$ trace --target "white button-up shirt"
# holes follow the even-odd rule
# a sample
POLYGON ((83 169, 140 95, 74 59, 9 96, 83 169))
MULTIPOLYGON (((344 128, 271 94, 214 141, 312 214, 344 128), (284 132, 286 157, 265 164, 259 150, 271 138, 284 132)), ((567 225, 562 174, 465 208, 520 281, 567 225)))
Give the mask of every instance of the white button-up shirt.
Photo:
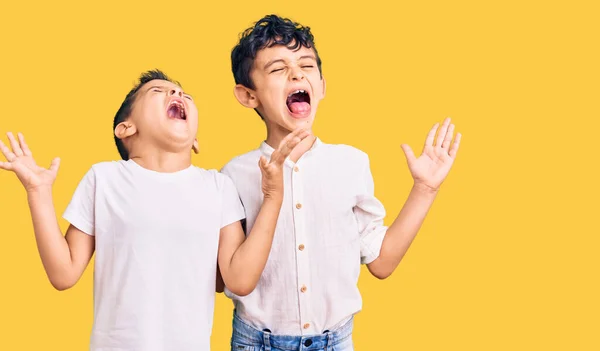
MULTIPOLYGON (((244 321, 261 330, 267 328, 278 335, 304 335, 319 334, 326 330, 332 330, 362 309, 362 300, 357 285, 361 263, 368 264, 378 257, 387 228, 383 224, 386 209, 374 196, 374 187, 367 154, 351 146, 326 144, 317 139, 314 144, 296 163, 287 158, 284 169, 284 198, 269 258, 256 289, 245 297, 236 296, 226 289, 225 292, 234 302, 237 313, 244 321)), ((235 158, 221 170, 233 180, 245 209, 247 233, 253 227, 262 203, 261 175, 258 162, 261 155, 265 155, 268 159, 275 149, 263 142, 259 149, 235 158)))

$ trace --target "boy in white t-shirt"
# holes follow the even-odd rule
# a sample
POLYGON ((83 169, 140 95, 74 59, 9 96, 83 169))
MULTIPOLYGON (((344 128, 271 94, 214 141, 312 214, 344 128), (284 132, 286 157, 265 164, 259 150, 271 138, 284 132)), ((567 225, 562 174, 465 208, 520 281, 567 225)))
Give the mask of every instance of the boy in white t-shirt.
POLYGON ((191 165, 191 149, 197 152, 198 113, 192 98, 160 71, 150 71, 142 74, 138 84, 129 92, 114 119, 115 140, 123 161, 104 162, 93 165, 78 186, 63 216, 70 224, 65 236, 61 234, 53 205, 52 188, 60 162, 56 158, 48 169, 36 165, 23 136, 8 134, 12 151, 0 141, 0 148, 8 162, 0 162, 0 168, 14 172, 26 189, 39 253, 50 282, 58 290, 68 289, 78 281, 95 251, 94 288, 94 322, 89 349, 98 351, 117 350, 139 351, 166 350, 209 350, 212 324, 217 268, 229 290, 245 296, 254 289, 266 262, 283 198, 282 164, 293 148, 308 134, 298 129, 285 138, 271 159, 261 158, 259 163, 264 200, 256 223, 246 239, 240 221, 245 215, 234 185, 228 177, 216 171, 199 168, 191 165))

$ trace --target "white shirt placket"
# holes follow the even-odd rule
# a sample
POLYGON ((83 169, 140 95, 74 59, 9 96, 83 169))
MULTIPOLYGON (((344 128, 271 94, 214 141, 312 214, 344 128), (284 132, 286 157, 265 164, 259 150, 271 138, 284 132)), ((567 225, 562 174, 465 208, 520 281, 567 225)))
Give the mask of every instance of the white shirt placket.
POLYGON ((306 181, 303 176, 300 159, 298 163, 292 165, 291 187, 294 221, 295 246, 296 258, 297 290, 300 313, 300 330, 302 335, 315 334, 314 328, 314 324, 311 319, 310 307, 309 303, 310 289, 308 285, 310 281, 310 274, 309 259, 307 243, 306 222, 307 218, 304 197, 305 192, 304 185, 306 181))

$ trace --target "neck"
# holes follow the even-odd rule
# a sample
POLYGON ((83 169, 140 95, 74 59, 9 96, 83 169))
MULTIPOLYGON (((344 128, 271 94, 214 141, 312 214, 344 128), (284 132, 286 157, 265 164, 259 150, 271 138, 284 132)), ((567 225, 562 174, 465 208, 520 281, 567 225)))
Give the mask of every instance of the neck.
MULTIPOLYGON (((266 143, 274 149, 277 149, 282 140, 291 132, 289 130, 285 129, 280 126, 267 126, 267 136, 266 143)), ((289 155, 289 159, 294 162, 297 162, 300 158, 303 155, 309 150, 311 149, 317 137, 312 133, 312 129, 309 129, 310 135, 300 142, 293 150, 289 155)))
POLYGON ((130 159, 134 161, 143 168, 154 171, 164 173, 174 173, 189 168, 191 164, 191 152, 189 151, 182 152, 180 151, 176 152, 163 150, 159 150, 154 148, 148 147, 142 151, 132 152, 130 155, 130 159))

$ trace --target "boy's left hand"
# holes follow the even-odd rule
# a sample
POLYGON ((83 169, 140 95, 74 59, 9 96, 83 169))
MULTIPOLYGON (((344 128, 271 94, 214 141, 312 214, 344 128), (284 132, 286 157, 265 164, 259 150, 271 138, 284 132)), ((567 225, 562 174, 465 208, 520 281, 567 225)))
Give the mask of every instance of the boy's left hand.
POLYGON ((450 123, 450 117, 443 122, 434 145, 435 134, 439 127, 439 123, 435 124, 428 134, 422 154, 417 159, 409 145, 403 144, 402 147, 406 157, 410 171, 416 185, 424 186, 428 189, 437 191, 447 176, 452 166, 460 144, 461 135, 459 132, 451 146, 454 132, 454 125, 450 123))
POLYGON ((285 160, 297 145, 310 134, 307 130, 300 129, 296 129, 282 140, 278 148, 273 152, 269 161, 264 156, 260 156, 259 165, 262 175, 262 189, 265 199, 270 198, 280 200, 282 200, 284 191, 283 182, 283 165, 285 160))

